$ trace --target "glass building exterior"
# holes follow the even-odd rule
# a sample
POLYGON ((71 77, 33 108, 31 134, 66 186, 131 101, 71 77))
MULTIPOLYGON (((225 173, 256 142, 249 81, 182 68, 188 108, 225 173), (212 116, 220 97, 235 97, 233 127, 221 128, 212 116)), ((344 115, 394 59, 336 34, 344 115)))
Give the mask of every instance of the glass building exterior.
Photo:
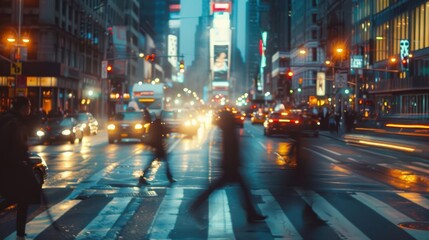
POLYGON ((350 59, 362 59, 359 64, 352 64, 351 74, 358 82, 357 95, 360 99, 359 104, 376 116, 398 116, 418 118, 428 118, 429 112, 429 0, 410 0, 406 1, 392 0, 357 0, 353 9, 353 24, 351 54, 350 59))

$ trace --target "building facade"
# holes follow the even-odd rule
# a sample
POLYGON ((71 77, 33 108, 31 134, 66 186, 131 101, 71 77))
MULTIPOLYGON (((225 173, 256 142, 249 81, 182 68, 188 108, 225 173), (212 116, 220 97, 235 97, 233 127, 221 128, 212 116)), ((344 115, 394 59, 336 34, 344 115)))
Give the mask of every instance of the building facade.
POLYGON ((407 117, 428 118, 429 112, 429 0, 390 1, 386 0, 378 1, 360 0, 355 2, 352 20, 354 25, 351 49, 363 59, 361 71, 357 72, 359 79, 359 89, 358 96, 361 100, 362 107, 375 116, 394 116, 398 115, 407 117))

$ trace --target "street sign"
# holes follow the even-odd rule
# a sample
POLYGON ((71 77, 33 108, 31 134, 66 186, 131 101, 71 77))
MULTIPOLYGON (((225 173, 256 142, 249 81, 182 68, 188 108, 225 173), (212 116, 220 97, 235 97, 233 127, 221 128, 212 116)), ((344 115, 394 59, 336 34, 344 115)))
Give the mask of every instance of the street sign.
POLYGON ((101 78, 103 79, 107 79, 107 68, 108 62, 109 61, 105 60, 103 62, 102 60, 101 71, 101 78))
POLYGON ((339 88, 347 87, 347 73, 336 73, 335 76, 335 85, 338 89, 339 88))
POLYGON ((325 82, 326 78, 325 77, 325 73, 323 72, 317 72, 316 84, 317 86, 316 91, 316 95, 319 96, 325 96, 325 82))
POLYGON ((10 74, 13 75, 21 75, 22 73, 22 63, 20 62, 13 62, 12 64, 11 62, 10 74))

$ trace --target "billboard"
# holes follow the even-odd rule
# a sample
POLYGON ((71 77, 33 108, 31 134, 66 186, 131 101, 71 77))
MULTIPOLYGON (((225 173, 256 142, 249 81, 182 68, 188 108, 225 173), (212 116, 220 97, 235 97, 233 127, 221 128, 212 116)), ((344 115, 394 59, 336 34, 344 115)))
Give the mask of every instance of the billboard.
POLYGON ((229 45, 214 45, 214 55, 212 67, 213 75, 213 80, 216 81, 227 81, 229 77, 228 78, 229 72, 229 60, 228 62, 229 56, 229 45))

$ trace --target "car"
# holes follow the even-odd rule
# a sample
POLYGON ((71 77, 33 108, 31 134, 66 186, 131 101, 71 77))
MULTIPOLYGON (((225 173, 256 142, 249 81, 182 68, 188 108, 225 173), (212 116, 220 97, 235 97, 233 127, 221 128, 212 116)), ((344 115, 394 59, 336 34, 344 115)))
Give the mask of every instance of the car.
POLYGON ((181 109, 171 109, 167 110, 162 110, 160 113, 160 117, 163 123, 167 128, 167 133, 169 134, 174 133, 178 133, 183 134, 187 136, 191 136, 191 137, 196 135, 200 126, 200 122, 199 122, 197 114, 192 114, 190 111, 181 109))
POLYGON ((241 128, 245 127, 244 126, 245 117, 246 117, 245 113, 242 112, 237 109, 231 109, 231 111, 234 115, 235 123, 241 128))
POLYGON ((38 154, 34 152, 29 152, 28 155, 29 155, 28 164, 32 169, 35 177, 39 184, 43 185, 46 179, 48 174, 47 173, 48 167, 43 157, 42 157, 38 154))
POLYGON ((306 134, 311 133, 314 137, 318 137, 319 133, 319 126, 320 124, 318 120, 310 117, 311 116, 301 114, 301 111, 290 110, 288 111, 285 110, 281 111, 272 112, 267 118, 264 122, 264 135, 269 136, 276 134, 285 134, 289 135, 302 134, 306 134))
POLYGON ((144 142, 147 135, 150 124, 151 123, 144 120, 144 111, 123 111, 117 113, 112 117, 110 119, 107 125, 108 139, 109 144, 116 142, 114 141, 120 142, 124 139, 137 139, 144 142))
POLYGON ((266 111, 259 109, 259 110, 252 113, 251 120, 251 124, 263 124, 265 120, 269 113, 270 112, 266 111))
POLYGON ((71 116, 75 117, 82 125, 83 130, 84 128, 84 134, 87 135, 95 135, 98 133, 99 125, 98 121, 97 120, 91 113, 87 112, 81 112, 71 116))
POLYGON ((73 144, 77 139, 81 143, 83 139, 83 135, 84 135, 82 126, 80 122, 76 118, 69 116, 62 118, 55 118, 49 119, 38 129, 36 133, 38 140, 40 144, 46 143, 50 144, 54 142, 62 142, 67 141, 73 144))

